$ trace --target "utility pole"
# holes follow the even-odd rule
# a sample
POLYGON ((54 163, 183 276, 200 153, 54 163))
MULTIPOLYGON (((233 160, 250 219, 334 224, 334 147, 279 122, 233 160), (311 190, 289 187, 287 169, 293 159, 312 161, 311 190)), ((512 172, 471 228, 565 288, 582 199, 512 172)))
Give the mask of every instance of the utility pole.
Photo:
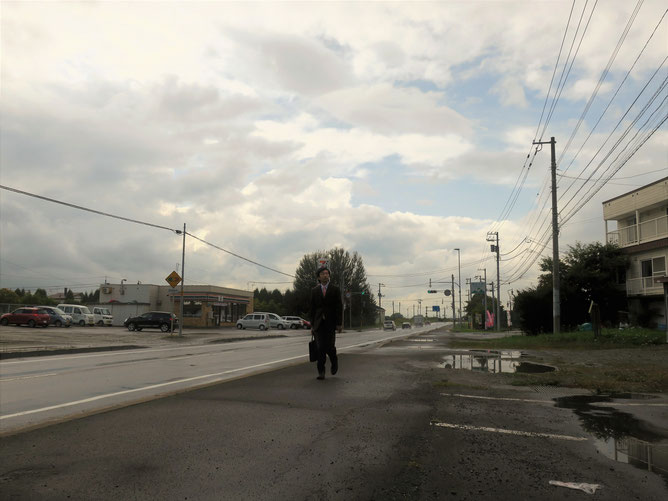
POLYGON ((181 294, 180 303, 180 308, 179 331, 179 337, 182 337, 183 321, 184 297, 184 290, 185 274, 184 270, 185 266, 185 245, 186 227, 186 223, 184 223, 183 234, 182 255, 181 278, 181 283, 180 296, 181 294))
POLYGON ((492 307, 492 311, 495 311, 495 307, 494 306, 496 302, 495 298, 494 285, 494 281, 491 282, 491 283, 492 301, 493 299, 492 307))
POLYGON ((385 286, 385 284, 380 283, 378 284, 379 288, 378 290, 379 306, 379 319, 380 327, 382 328, 384 319, 381 317, 383 316, 381 304, 381 300, 382 296, 381 291, 381 286, 385 286))
POLYGON ((495 241, 495 245, 491 245, 491 251, 496 253, 497 277, 497 297, 499 298, 499 302, 496 303, 496 320, 495 324, 496 326, 496 330, 499 331, 500 329, 500 272, 499 263, 500 259, 499 244, 499 236, 497 231, 492 233, 488 233, 487 241, 495 241), (492 239, 490 240, 490 235, 493 235, 492 239))
MULTIPOLYGON (((461 286, 461 273, 460 248, 458 248, 454 249, 458 252, 458 279, 459 301, 459 321, 461 325, 462 319, 462 313, 461 286)), ((453 293, 454 295, 454 290, 453 293)))
POLYGON ((553 255, 553 333, 558 334, 560 331, 560 291, 559 260, 558 237, 559 230, 557 206, 556 160, 555 146, 556 142, 553 136, 549 142, 533 142, 533 144, 541 145, 550 143, 551 147, 551 173, 552 195, 552 231, 553 255))
POLYGON ((452 301, 453 319, 453 327, 455 324, 456 318, 455 303, 455 299, 454 280, 454 274, 451 275, 452 283, 452 289, 451 287, 452 295, 452 301))
POLYGON ((483 318, 484 330, 488 329, 487 328, 486 324, 487 304, 487 286, 486 271, 486 267, 484 270, 484 275, 483 279, 484 283, 484 288, 483 307, 484 311, 483 312, 483 318))

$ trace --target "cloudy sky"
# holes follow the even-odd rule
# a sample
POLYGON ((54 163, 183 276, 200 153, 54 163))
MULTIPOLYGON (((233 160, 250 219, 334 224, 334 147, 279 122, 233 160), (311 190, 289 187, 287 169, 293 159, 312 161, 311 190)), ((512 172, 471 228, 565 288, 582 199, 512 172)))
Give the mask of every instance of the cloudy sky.
POLYGON ((161 284, 181 260, 182 238, 169 229, 183 229, 205 242, 186 238, 186 283, 287 289, 303 254, 339 246, 362 255, 374 291, 382 281, 385 305, 440 304, 444 296, 427 295, 428 281, 458 280, 460 256, 462 281, 486 272, 495 281, 496 263, 485 238, 497 231, 500 239, 502 296, 537 282, 537 257, 551 255, 550 221, 549 144, 537 152, 532 142, 556 137, 562 252, 575 243, 605 240, 601 202, 667 175, 666 84, 668 21, 663 0, 552 1, 334 2, 2 2, 2 100, 0 200, 0 287, 93 290, 106 280, 161 284), (118 220, 14 191, 7 188, 137 221, 118 220), (237 258, 219 249, 228 250, 282 274, 237 258))

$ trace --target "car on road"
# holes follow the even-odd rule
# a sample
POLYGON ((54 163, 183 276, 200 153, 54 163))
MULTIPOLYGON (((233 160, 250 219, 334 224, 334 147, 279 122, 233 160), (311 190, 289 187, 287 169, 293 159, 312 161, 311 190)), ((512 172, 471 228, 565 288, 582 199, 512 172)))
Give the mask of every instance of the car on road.
POLYGON ((70 327, 73 321, 72 316, 65 313, 64 311, 57 307, 49 306, 38 306, 37 308, 44 310, 50 317, 50 325, 57 327, 70 327))
POLYGON ((402 329, 411 329, 412 327, 410 323, 408 322, 403 322, 402 325, 402 329))
POLYGON ((300 317, 292 316, 283 316, 282 318, 288 322, 290 323, 289 328, 294 329, 300 329, 304 328, 304 322, 300 317))
POLYGON ((276 328, 280 330, 284 330, 290 328, 290 323, 276 314, 272 313, 266 313, 269 317, 270 327, 272 328, 276 328))
POLYGON ((254 312, 246 315, 242 318, 237 321, 236 325, 237 329, 258 329, 263 331, 268 329, 271 327, 270 323, 269 314, 261 312, 254 312))
POLYGON ((303 326, 304 329, 311 329, 311 322, 302 318, 303 326))
POLYGON ((100 307, 93 307, 94 321, 96 325, 105 326, 112 326, 113 318, 112 314, 108 308, 100 307))
POLYGON ((163 332, 167 332, 178 328, 178 317, 172 313, 160 311, 150 311, 137 316, 125 318, 124 325, 129 331, 140 331, 145 328, 158 328, 163 332))
POLYGON ((391 330, 395 331, 396 329, 396 325, 394 321, 390 320, 385 320, 383 324, 383 330, 391 330))
POLYGON ((21 307, 10 313, 3 314, 0 318, 0 325, 5 326, 11 324, 22 325, 24 324, 30 327, 37 327, 35 326, 47 327, 50 322, 50 316, 45 310, 34 307, 21 307))
POLYGON ((57 307, 64 311, 67 314, 71 315, 73 320, 73 324, 81 326, 90 325, 95 325, 94 316, 91 312, 87 306, 70 304, 58 304, 57 307))

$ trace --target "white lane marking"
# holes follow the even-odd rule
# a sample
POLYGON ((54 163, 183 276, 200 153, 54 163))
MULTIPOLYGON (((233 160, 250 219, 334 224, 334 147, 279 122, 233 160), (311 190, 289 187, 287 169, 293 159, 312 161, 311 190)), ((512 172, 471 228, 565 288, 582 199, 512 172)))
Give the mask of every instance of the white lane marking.
POLYGON ((620 402, 614 401, 616 402, 593 402, 589 405, 598 406, 609 406, 613 407, 620 406, 640 406, 645 407, 649 406, 660 407, 668 407, 668 403, 630 403, 620 402))
POLYGON ((564 435, 545 433, 531 432, 516 430, 501 429, 497 428, 472 426, 470 425, 462 425, 433 421, 430 423, 434 426, 472 431, 483 431, 507 434, 532 437, 549 438, 574 441, 587 441, 587 438, 564 435))
MULTIPOLYGON (((97 357, 112 356, 141 353, 142 354, 165 351, 183 350, 186 347, 179 347, 155 348, 147 348, 124 350, 111 350, 78 355, 73 354, 65 356, 49 356, 48 361, 66 360, 97 357)), ((377 340, 373 340, 341 348, 336 348, 339 350, 367 345, 394 339, 405 337, 409 337, 412 333, 403 333, 396 336, 384 338, 377 340)), ((0 361, 0 365, 8 365, 22 363, 29 363, 44 362, 44 357, 30 357, 17 360, 4 360, 0 361)), ((188 347, 194 349, 204 347, 209 345, 191 345, 188 347)), ((255 340, 252 337, 238 342, 245 342, 255 340)), ((223 343, 215 343, 218 344, 225 344, 223 343)))
POLYGON ((29 376, 24 376, 9 378, 0 378, 0 382, 29 379, 36 378, 51 376, 57 375, 57 373, 46 373, 48 374, 44 374, 29 376))
MULTIPOLYGON (((308 355, 301 355, 287 358, 230 370, 173 381, 151 385, 139 388, 106 394, 79 400, 31 410, 0 416, 0 420, 27 415, 39 413, 61 408, 68 407, 131 393, 163 387, 171 385, 209 378, 220 378, 210 381, 222 380, 220 376, 242 371, 294 360, 308 357, 308 355)), ((401 336, 395 336, 339 348, 339 351, 360 346, 368 345, 396 338, 401 336)), ((141 350, 145 353, 147 351, 141 350)))
MULTIPOLYGON (((183 383, 210 378, 216 378, 225 375, 266 366, 274 364, 293 360, 306 357, 300 354, 299 356, 287 358, 235 369, 204 375, 151 385, 143 387, 106 394, 79 400, 21 412, 0 416, 0 420, 27 415, 39 413, 61 408, 73 406, 122 395, 183 383)), ((212 382, 223 379, 213 379, 212 382)))
POLYGON ((452 394, 442 393, 441 396, 452 396, 457 397, 477 399, 492 400, 511 401, 515 401, 533 403, 545 403, 554 404, 555 402, 551 400, 520 399, 518 398, 494 397, 474 395, 458 394, 452 394))

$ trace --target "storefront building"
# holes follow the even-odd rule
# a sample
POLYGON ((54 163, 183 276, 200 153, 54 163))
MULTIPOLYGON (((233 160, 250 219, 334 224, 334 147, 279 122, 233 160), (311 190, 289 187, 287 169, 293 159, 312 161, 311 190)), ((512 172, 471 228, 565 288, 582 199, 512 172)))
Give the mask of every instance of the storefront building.
MULTIPOLYGON (((185 285, 183 291, 183 327, 214 327, 234 325, 237 320, 253 310, 253 292, 249 291, 209 285, 185 285)), ((126 283, 116 284, 105 283, 100 285, 100 304, 109 307, 114 318, 113 325, 122 325, 125 318, 131 315, 137 315, 150 311, 168 311, 180 316, 181 298, 181 287, 173 288, 168 285, 162 286, 150 284, 130 284, 126 283)))

